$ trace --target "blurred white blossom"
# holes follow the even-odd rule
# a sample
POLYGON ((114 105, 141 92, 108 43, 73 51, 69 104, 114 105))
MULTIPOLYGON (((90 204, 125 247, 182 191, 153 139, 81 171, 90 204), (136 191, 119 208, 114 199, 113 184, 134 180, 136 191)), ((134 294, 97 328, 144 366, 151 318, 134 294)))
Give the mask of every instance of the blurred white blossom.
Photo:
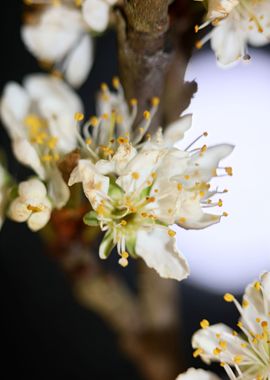
POLYGON ((9 217, 13 220, 17 222, 26 222, 29 228, 34 231, 38 231, 46 225, 50 218, 52 207, 52 205, 47 195, 47 191, 45 186, 40 180, 36 178, 31 179, 20 183, 18 187, 18 196, 12 202, 9 208, 8 213, 9 217))
POLYGON ((270 43, 270 0, 208 0, 208 10, 205 23, 200 26, 196 26, 195 30, 197 31, 211 23, 214 25, 213 30, 205 36, 202 40, 197 42, 197 47, 200 47, 211 38, 211 46, 215 53, 218 61, 222 65, 226 65, 231 64, 241 59, 246 60, 250 59, 247 48, 248 44, 255 46, 262 46, 270 43))
POLYGON ((209 371, 207 371, 200 369, 189 368, 186 372, 179 375, 176 380, 220 380, 220 378, 213 373, 209 371))
POLYGON ((223 324, 217 324, 210 326, 208 320, 202 320, 201 325, 202 329, 195 333, 192 340, 192 344, 195 349, 194 354, 195 357, 200 356, 207 363, 214 361, 219 361, 230 379, 261 380, 270 380, 270 272, 263 273, 259 281, 255 281, 247 286, 241 305, 232 294, 227 293, 224 297, 225 301, 234 303, 239 311, 241 317, 237 325, 240 330, 240 335, 234 330, 223 324))
POLYGON ((76 130, 74 126, 74 113, 82 110, 82 105, 79 98, 65 83, 58 79, 45 75, 32 75, 27 77, 24 83, 24 87, 14 82, 10 82, 5 86, 0 107, 1 117, 8 133, 12 140, 12 145, 15 156, 22 163, 32 168, 39 177, 47 182, 49 194, 52 200, 54 207, 60 208, 64 206, 68 200, 69 196, 69 190, 62 177, 57 167, 57 163, 62 156, 76 148, 77 144, 76 130))
POLYGON ((102 32, 108 27, 111 6, 115 4, 117 0, 90 0, 72 1, 66 0, 54 2, 47 0, 29 0, 28 4, 43 4, 44 6, 39 13, 35 13, 35 20, 23 25, 21 32, 22 38, 27 48, 39 61, 47 66, 53 65, 55 74, 63 73, 66 79, 72 86, 77 87, 81 85, 86 79, 92 67, 94 57, 93 34, 102 32))

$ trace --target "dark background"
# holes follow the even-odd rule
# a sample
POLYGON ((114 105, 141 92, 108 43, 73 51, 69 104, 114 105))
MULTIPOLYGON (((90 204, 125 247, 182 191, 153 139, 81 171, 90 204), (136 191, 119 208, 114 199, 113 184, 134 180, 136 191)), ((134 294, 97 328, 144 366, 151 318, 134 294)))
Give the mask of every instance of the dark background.
MULTIPOLYGON (((117 339, 100 318, 77 304, 73 296, 67 279, 55 262, 44 254, 42 244, 38 235, 31 233, 24 224, 18 224, 6 221, 0 235, 0 292, 1 314, 0 334, 1 356, 0 377, 6 379, 11 379, 18 375, 22 378, 51 379, 79 379, 77 380, 115 378, 120 379, 141 379, 132 365, 117 348, 117 339)), ((182 342, 187 366, 201 366, 201 361, 193 361, 190 339, 193 332, 198 328, 200 320, 206 317, 213 323, 221 321, 233 324, 237 319, 231 308, 226 307, 220 296, 214 295, 183 282, 179 287, 179 302, 182 312, 182 342)), ((40 71, 35 59, 26 51, 20 39, 20 28, 22 12, 22 1, 10 0, 1 3, 1 84, 1 93, 5 82, 12 80, 20 82, 25 74, 40 71)), ((97 40, 95 64, 89 79, 80 90, 88 113, 94 113, 94 94, 101 82, 109 82, 117 72, 117 63, 115 49, 115 38, 113 32, 109 32, 97 40)), ((8 165, 15 178, 20 181, 26 177, 27 170, 19 165, 12 157, 9 140, 5 132, 1 127, 0 133, 1 145, 8 153, 8 165)))

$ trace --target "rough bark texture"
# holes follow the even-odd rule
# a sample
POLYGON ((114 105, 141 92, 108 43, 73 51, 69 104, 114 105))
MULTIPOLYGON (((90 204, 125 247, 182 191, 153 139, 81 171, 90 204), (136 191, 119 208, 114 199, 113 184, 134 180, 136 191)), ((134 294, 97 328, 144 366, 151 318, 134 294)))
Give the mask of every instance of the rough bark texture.
POLYGON ((169 0, 125 0, 123 6, 118 12, 118 32, 119 54, 120 77, 124 87, 127 99, 135 97, 139 102, 139 116, 144 109, 149 109, 149 101, 153 96, 157 96, 161 97, 164 86, 164 80, 166 71, 171 60, 171 53, 168 35, 169 22, 168 11, 169 0))

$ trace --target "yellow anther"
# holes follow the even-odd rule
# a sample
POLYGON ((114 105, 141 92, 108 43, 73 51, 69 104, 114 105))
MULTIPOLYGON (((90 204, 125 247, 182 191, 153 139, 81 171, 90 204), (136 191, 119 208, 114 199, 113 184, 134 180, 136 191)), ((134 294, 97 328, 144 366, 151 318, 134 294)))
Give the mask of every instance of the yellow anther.
POLYGON ((238 336, 238 335, 237 331, 233 330, 232 333, 233 336, 238 336))
POLYGON ((137 212, 137 208, 132 206, 133 207, 129 207, 129 211, 132 213, 136 213, 137 212))
POLYGON ((181 224, 184 224, 186 222, 186 218, 184 217, 180 217, 178 221, 180 225, 181 224))
POLYGON ((243 324, 240 320, 237 324, 238 327, 241 328, 243 327, 243 324))
POLYGON ((189 180, 190 179, 190 175, 185 175, 184 178, 185 180, 189 180))
POLYGON ((258 281, 257 280, 254 284, 254 287, 258 292, 261 288, 261 283, 258 281))
POLYGON ((41 119, 37 116, 33 114, 30 114, 25 117, 24 122, 26 126, 34 130, 33 132, 37 132, 38 129, 42 127, 42 123, 41 119))
POLYGON ((223 214, 221 214, 225 217, 228 217, 229 214, 227 212, 223 212, 223 214))
POLYGON ((133 172, 131 175, 134 180, 138 180, 140 177, 140 173, 138 172, 133 172))
POLYGON ((58 138, 56 137, 51 137, 47 143, 48 146, 51 150, 55 149, 56 145, 58 141, 58 138))
POLYGON ((244 348, 245 348, 249 345, 246 343, 241 343, 241 347, 244 348))
POLYGON ((178 191, 182 191, 183 187, 184 186, 180 183, 178 183, 177 186, 178 191))
POLYGON ((193 352, 193 357, 196 358, 201 355, 202 355, 204 351, 202 350, 204 349, 199 348, 197 349, 193 352))
POLYGON ((74 0, 74 2, 75 6, 80 7, 82 4, 82 0, 74 0))
POLYGON ((42 211, 42 208, 37 206, 34 206, 30 204, 28 206, 27 204, 27 209, 30 211, 34 212, 38 212, 42 211))
POLYGON ((120 84, 119 78, 115 76, 114 78, 113 76, 112 83, 114 88, 117 89, 119 88, 120 84))
POLYGON ((125 251, 121 253, 122 258, 128 259, 127 258, 129 257, 129 253, 125 251))
POLYGON ((150 112, 146 110, 145 112, 144 110, 143 117, 147 120, 149 120, 151 116, 150 112))
POLYGON ((204 191, 200 191, 199 194, 202 199, 205 195, 205 192, 204 191))
POLYGON ((220 347, 224 350, 227 348, 227 342, 222 340, 220 341, 219 342, 220 347))
POLYGON ((249 302, 245 299, 243 299, 242 306, 243 308, 247 308, 249 306, 249 302))
POLYGON ((228 293, 227 292, 224 296, 224 300, 227 302, 233 302, 234 300, 234 296, 232 294, 228 293))
POLYGON ((220 366, 223 367, 225 367, 226 363, 222 362, 220 362, 220 366))
POLYGON ((261 322, 261 318, 256 318, 256 322, 259 323, 261 322))
POLYGON ((268 326, 268 322, 266 321, 262 321, 261 325, 263 329, 266 329, 268 326))
POLYGON ((216 333, 217 340, 218 339, 220 339, 221 335, 220 333, 216 333))
POLYGON ((99 216, 100 216, 104 215, 105 211, 104 207, 101 203, 97 208, 96 211, 99 216))
POLYGON ((156 198, 154 197, 146 197, 146 199, 148 203, 152 203, 156 201, 156 198))
POLYGON ((104 92, 108 91, 108 85, 106 83, 102 83, 101 86, 101 90, 104 92))
POLYGON ((199 26, 197 25, 195 25, 194 29, 195 33, 198 33, 199 29, 199 26))
POLYGON ((104 120, 108 120, 109 118, 109 114, 108 113, 103 113, 101 116, 104 120))
POLYGON ((121 220, 120 224, 123 226, 126 226, 127 225, 127 221, 125 220, 121 220))
POLYGON ((197 49, 201 49, 203 45, 201 41, 199 39, 197 42, 196 40, 195 46, 197 49))
POLYGON ((135 98, 131 98, 130 101, 131 106, 137 106, 138 102, 139 101, 135 98))
POLYGON ((141 215, 144 219, 145 218, 149 216, 148 215, 146 212, 142 212, 141 215))
POLYGON ((53 156, 48 154, 44 155, 41 157, 41 159, 42 161, 47 162, 51 162, 53 160, 53 156))
POLYGON ((203 136, 206 137, 208 136, 208 132, 206 130, 204 133, 203 131, 203 136))
POLYGON ((93 127, 97 127, 99 123, 99 121, 97 117, 96 116, 92 116, 89 121, 90 121, 90 123, 93 127))
POLYGON ((210 324, 208 320, 204 319, 200 322, 200 325, 203 330, 204 329, 208 328, 210 324))
POLYGON ((217 205, 218 203, 218 207, 222 207, 223 205, 223 203, 221 199, 219 199, 217 205))
POLYGON ((157 107, 159 105, 160 101, 159 97, 153 97, 151 101, 152 105, 152 106, 157 107))
POLYGON ((60 159, 60 155, 57 153, 56 152, 53 156, 54 161, 58 161, 60 159))
POLYGON ((213 354, 217 356, 218 355, 223 351, 218 347, 217 347, 213 350, 213 354))
POLYGON ((123 144, 128 143, 128 138, 127 137, 119 136, 117 140, 119 144, 123 144))
POLYGON ((228 175, 231 176, 233 175, 233 171, 232 167, 226 167, 225 170, 228 175))
POLYGON ((233 360, 235 362, 233 363, 239 364, 243 361, 243 357, 240 355, 236 355, 233 360))
POLYGON ((207 151, 207 146, 205 145, 204 144, 200 150, 201 153, 203 153, 207 151))
POLYGON ((89 137, 85 139, 86 146, 87 145, 91 145, 92 143, 92 139, 89 137))
POLYGON ((118 261, 118 262, 122 267, 126 267, 128 265, 128 261, 127 258, 121 257, 118 261))
POLYGON ((168 234, 170 237, 174 237, 176 234, 176 232, 170 229, 168 229, 168 234))
POLYGON ((76 112, 74 115, 75 122, 76 121, 81 121, 85 118, 84 117, 83 113, 79 112, 76 112))
POLYGON ((157 173, 156 172, 152 172, 151 175, 153 179, 156 179, 157 177, 157 173))

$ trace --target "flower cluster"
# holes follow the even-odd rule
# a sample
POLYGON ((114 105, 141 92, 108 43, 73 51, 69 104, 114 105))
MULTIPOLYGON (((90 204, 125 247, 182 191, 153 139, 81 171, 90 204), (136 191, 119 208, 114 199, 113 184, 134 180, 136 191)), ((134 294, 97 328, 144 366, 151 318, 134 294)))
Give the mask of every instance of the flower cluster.
POLYGON ((207 363, 214 361, 218 361, 225 370, 230 380, 240 379, 251 380, 270 380, 270 272, 263 273, 259 281, 255 281, 247 286, 241 305, 232 294, 227 293, 224 297, 225 301, 234 303, 239 311, 241 317, 237 325, 241 332, 239 333, 223 324, 218 324, 210 326, 208 320, 202 320, 201 325, 202 329, 195 333, 192 340, 192 344, 195 349, 194 354, 195 357, 200 356, 207 363))
MULTIPOLYGON (((154 267, 162 277, 180 280, 186 277, 188 273, 187 263, 176 247, 175 233, 171 225, 176 224, 184 228, 201 229, 218 222, 222 215, 215 215, 204 212, 205 208, 222 206, 222 199, 213 202, 212 198, 221 193, 216 189, 211 190, 209 182, 213 176, 232 173, 231 168, 219 168, 219 162, 232 152, 233 146, 226 144, 209 147, 205 145, 192 149, 193 143, 183 150, 174 147, 174 143, 182 138, 185 132, 191 125, 191 115, 186 115, 167 127, 163 134, 161 128, 152 135, 147 132, 160 101, 153 97, 151 109, 145 111, 143 120, 134 131, 132 127, 137 111, 137 99, 131 99, 131 112, 125 102, 121 86, 118 80, 114 79, 115 93, 111 93, 107 85, 103 84, 98 104, 99 114, 93 117, 82 126, 84 140, 85 158, 80 160, 77 167, 72 172, 69 181, 69 186, 81 181, 86 196, 91 204, 92 209, 84 218, 86 224, 100 227, 105 233, 99 252, 101 258, 105 260, 116 245, 120 257, 119 262, 122 266, 128 265, 128 257, 142 257, 149 267, 154 267)), ((204 132, 200 138, 208 134, 204 132)))
POLYGON ((94 34, 101 33, 107 28, 109 21, 110 9, 118 0, 25 0, 26 4, 31 5, 44 5, 40 12, 35 12, 26 24, 22 28, 22 38, 26 46, 29 50, 44 66, 53 68, 53 72, 58 75, 63 73, 66 79, 72 86, 77 87, 81 85, 87 77, 92 66, 94 53, 93 38, 94 34))
POLYGON ((183 150, 176 148, 175 143, 183 138, 186 131, 190 128, 192 116, 187 114, 168 126, 164 131, 160 128, 151 135, 149 129, 159 104, 159 98, 152 99, 150 108, 143 113, 142 121, 137 124, 137 99, 131 99, 130 106, 126 103, 121 85, 117 78, 113 79, 114 92, 110 91, 106 84, 102 84, 97 103, 97 115, 85 121, 80 100, 66 84, 57 78, 45 75, 34 75, 25 79, 23 87, 15 83, 10 83, 5 87, 1 105, 1 117, 12 140, 13 151, 19 161, 33 169, 37 177, 19 184, 16 198, 12 200, 8 214, 13 220, 20 222, 26 221, 31 230, 38 230, 47 223, 54 208, 60 209, 65 206, 70 196, 69 186, 81 182, 85 194, 90 203, 90 209, 83 219, 88 226, 98 226, 105 233, 99 251, 101 259, 106 259, 115 246, 119 255, 119 265, 127 266, 129 257, 142 257, 149 267, 153 267, 162 277, 180 280, 188 276, 189 271, 187 262, 176 246, 175 232, 172 227, 174 223, 186 229, 201 229, 216 223, 228 213, 218 214, 204 212, 213 207, 222 207, 222 201, 219 194, 227 192, 209 188, 211 177, 223 175, 232 175, 232 168, 219 166, 220 161, 232 152, 233 146, 224 144, 208 147, 204 144, 195 146, 200 139, 208 135, 205 132, 183 150), (80 159, 71 173, 67 186, 59 169, 59 162, 76 148, 80 153, 80 159))
POLYGON ((207 0, 208 10, 205 23, 200 26, 195 27, 196 32, 211 23, 214 27, 212 31, 206 35, 203 39, 197 42, 197 47, 200 47, 211 38, 211 45, 216 55, 218 62, 223 65, 227 65, 235 62, 241 59, 246 60, 250 59, 247 49, 247 45, 260 46, 270 43, 270 4, 269 0, 207 0))

